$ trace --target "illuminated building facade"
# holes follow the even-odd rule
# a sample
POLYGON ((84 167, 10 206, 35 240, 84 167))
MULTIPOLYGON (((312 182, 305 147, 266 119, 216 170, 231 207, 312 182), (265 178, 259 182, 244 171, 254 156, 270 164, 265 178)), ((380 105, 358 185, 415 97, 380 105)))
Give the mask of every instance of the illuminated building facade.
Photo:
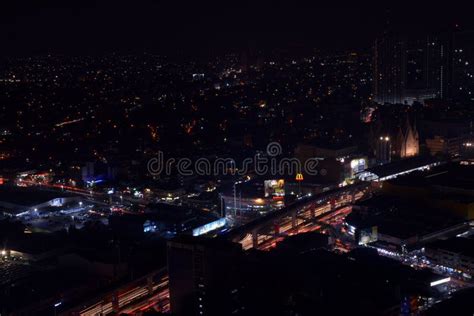
POLYGON ((419 135, 415 125, 410 124, 408 118, 403 130, 401 127, 399 130, 396 141, 396 151, 397 155, 401 158, 406 158, 416 156, 419 154, 419 135))
POLYGON ((452 271, 457 270, 470 275, 474 275, 474 240, 468 238, 456 237, 443 240, 438 240, 425 246, 425 256, 431 261, 452 271))
POLYGON ((426 145, 429 150, 431 155, 442 154, 453 156, 457 156, 460 155, 463 144, 465 137, 447 137, 436 135, 434 137, 426 139, 426 145))
POLYGON ((405 158, 417 156, 419 154, 420 146, 419 144, 420 140, 418 130, 415 123, 412 123, 413 119, 410 119, 411 115, 404 112, 399 118, 395 119, 389 116, 384 117, 378 120, 371 129, 369 135, 369 144, 377 164, 383 164, 391 162, 396 157, 401 158, 405 158))

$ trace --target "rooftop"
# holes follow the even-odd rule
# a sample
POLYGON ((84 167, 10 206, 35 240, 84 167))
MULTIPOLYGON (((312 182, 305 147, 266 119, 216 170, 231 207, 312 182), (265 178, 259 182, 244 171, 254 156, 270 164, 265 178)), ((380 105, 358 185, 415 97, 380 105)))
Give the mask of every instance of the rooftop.
POLYGON ((440 162, 439 158, 428 156, 430 157, 416 156, 418 157, 409 158, 392 162, 387 164, 376 166, 365 170, 364 172, 369 172, 374 174, 381 178, 392 175, 397 174, 402 172, 419 168, 433 163, 440 162))
POLYGON ((47 202, 56 198, 74 197, 75 195, 69 193, 63 192, 59 192, 42 190, 37 188, 29 188, 10 186, 0 186, 0 202, 23 206, 27 207, 31 207, 39 204, 47 202))
POLYGON ((474 186, 474 166, 468 165, 461 165, 457 163, 451 163, 443 165, 431 169, 428 173, 414 173, 407 176, 391 180, 391 182, 398 185, 411 186, 428 186, 449 187, 467 190, 473 190, 474 186))
POLYGON ((7 246, 9 248, 16 251, 24 253, 36 255, 48 252, 62 248, 66 246, 64 239, 59 235, 43 233, 36 233, 34 234, 24 234, 20 237, 10 241, 7 246))
POLYGON ((362 228, 377 226, 380 233, 398 237, 398 238, 405 239, 415 236, 421 236, 441 230, 464 222, 463 218, 459 218, 440 210, 418 205, 412 201, 404 200, 390 196, 380 195, 368 200, 358 203, 358 205, 367 209, 367 214, 364 212, 353 212, 347 216, 346 221, 350 224, 357 227, 362 228))
POLYGON ((425 246, 434 249, 440 249, 459 254, 465 256, 469 257, 474 258, 474 241, 473 239, 458 237, 454 237, 449 239, 443 240, 438 240, 425 246))

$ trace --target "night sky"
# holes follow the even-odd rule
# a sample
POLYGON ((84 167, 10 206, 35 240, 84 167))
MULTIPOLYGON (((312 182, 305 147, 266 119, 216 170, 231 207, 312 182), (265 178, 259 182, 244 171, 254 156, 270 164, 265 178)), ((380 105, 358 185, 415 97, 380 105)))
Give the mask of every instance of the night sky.
POLYGON ((473 28, 469 16, 471 11, 467 7, 463 10, 460 6, 422 5, 377 6, 359 3, 350 5, 336 4, 329 5, 292 1, 261 1, 257 4, 243 1, 204 2, 200 1, 154 1, 150 0, 118 1, 101 0, 65 1, 35 1, 16 0, 2 2, 0 12, 0 34, 3 43, 0 55, 26 55, 53 52, 77 54, 86 53, 99 53, 107 51, 137 51, 150 50, 158 52, 184 51, 189 53, 206 51, 239 50, 250 46, 261 48, 311 47, 327 49, 336 48, 347 48, 364 49, 370 47, 373 39, 383 31, 388 17, 393 28, 410 32, 447 30, 457 24, 462 28, 473 28))

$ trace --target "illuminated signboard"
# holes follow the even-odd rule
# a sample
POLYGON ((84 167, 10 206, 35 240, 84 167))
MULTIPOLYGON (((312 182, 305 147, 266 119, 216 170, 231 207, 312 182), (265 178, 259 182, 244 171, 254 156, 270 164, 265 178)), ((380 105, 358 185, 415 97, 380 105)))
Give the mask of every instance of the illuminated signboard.
POLYGON ((226 220, 225 218, 221 218, 217 220, 206 224, 202 226, 195 228, 192 232, 193 236, 198 236, 203 235, 209 232, 225 226, 226 224, 226 220))
POLYGON ((62 198, 56 198, 52 200, 51 200, 49 204, 51 205, 49 206, 59 207, 63 206, 64 202, 64 199, 62 198))
POLYGON ((361 158, 359 159, 352 159, 350 162, 350 176, 352 177, 361 172, 367 169, 367 162, 365 158, 361 158))
POLYGON ((284 187, 285 183, 283 179, 278 179, 280 180, 265 180, 264 183, 264 187, 265 197, 270 197, 277 196, 281 197, 285 195, 285 192, 284 187))
POLYGON ((360 229, 359 245, 366 245, 366 244, 374 242, 378 240, 378 228, 377 226, 373 226, 373 227, 365 229, 360 229))

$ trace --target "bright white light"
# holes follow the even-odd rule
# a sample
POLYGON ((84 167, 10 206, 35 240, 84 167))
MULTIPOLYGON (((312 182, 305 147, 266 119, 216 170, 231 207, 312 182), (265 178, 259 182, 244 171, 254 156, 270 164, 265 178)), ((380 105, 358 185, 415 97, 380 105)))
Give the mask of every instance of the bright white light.
POLYGON ((358 164, 358 160, 352 160, 350 164, 352 169, 356 168, 358 164))
POLYGON ((202 226, 195 228, 192 232, 193 236, 197 236, 205 234, 209 232, 217 229, 222 227, 226 225, 226 220, 224 217, 213 222, 208 223, 202 226))
POLYGON ((446 277, 448 278, 441 279, 430 283, 430 286, 433 287, 441 284, 446 283, 451 281, 451 278, 450 277, 446 277))

